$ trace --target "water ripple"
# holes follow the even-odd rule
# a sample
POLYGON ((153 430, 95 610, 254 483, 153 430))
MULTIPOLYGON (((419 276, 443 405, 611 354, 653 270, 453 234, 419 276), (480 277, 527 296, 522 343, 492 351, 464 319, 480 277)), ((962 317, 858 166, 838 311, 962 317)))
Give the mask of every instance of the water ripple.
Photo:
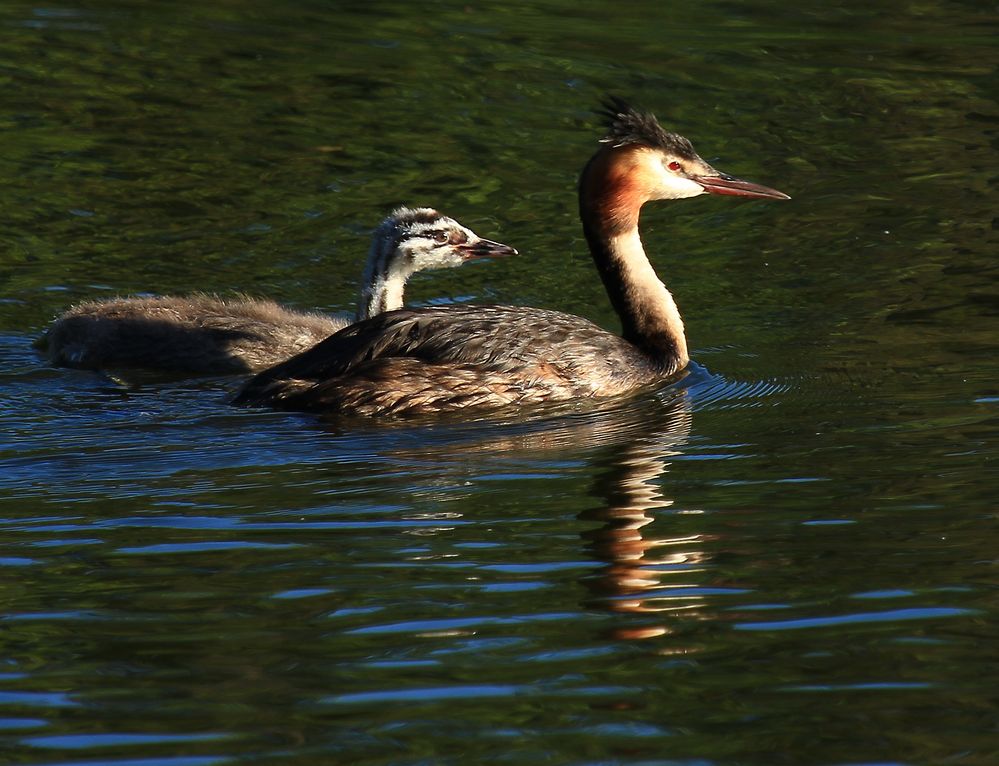
POLYGON ((976 614, 976 610, 959 608, 930 607, 926 608, 915 608, 811 618, 802 618, 778 621, 750 623, 738 623, 733 626, 738 630, 751 631, 781 630, 796 630, 855 624, 937 619, 971 615, 976 614))
POLYGON ((63 708, 76 706, 80 704, 67 693, 0 691, 0 705, 10 705, 34 707, 42 707, 63 708))
POLYGON ((232 735, 216 733, 182 734, 144 734, 105 733, 101 734, 51 735, 23 738, 22 742, 32 747, 54 749, 82 749, 144 745, 213 741, 230 739, 232 735))
POLYGON ((563 691, 541 688, 531 685, 478 684, 469 686, 447 686, 351 693, 327 698, 321 701, 328 704, 363 704, 404 702, 411 703, 434 702, 459 699, 468 700, 515 696, 515 695, 536 697, 543 696, 599 696, 635 693, 636 689, 620 686, 579 686, 563 691))
POLYGON ((778 395, 789 392, 794 388, 790 382, 775 379, 751 381, 734 381, 712 372, 702 365, 692 362, 688 368, 688 376, 680 383, 683 387, 688 388, 691 394, 695 411, 703 409, 732 409, 746 407, 758 407, 768 403, 775 404, 779 402, 778 395))
POLYGON ((570 613, 557 613, 555 614, 535 614, 511 617, 483 616, 479 617, 409 621, 377 625, 370 625, 345 631, 349 634, 384 634, 403 633, 440 634, 453 631, 459 631, 489 625, 521 625, 529 623, 577 619, 578 615, 570 613))

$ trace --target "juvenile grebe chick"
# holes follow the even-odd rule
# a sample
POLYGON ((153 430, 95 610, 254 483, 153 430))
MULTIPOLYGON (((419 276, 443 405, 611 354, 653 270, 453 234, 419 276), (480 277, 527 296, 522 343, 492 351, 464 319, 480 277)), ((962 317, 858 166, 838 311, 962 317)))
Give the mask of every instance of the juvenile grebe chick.
POLYGON ((638 232, 639 211, 647 201, 691 197, 709 193, 757 198, 790 199, 779 191, 720 173, 699 157, 686 137, 663 130, 653 115, 640 113, 618 100, 610 100, 604 109, 609 129, 601 147, 584 168, 579 185, 579 207, 584 233, 596 266, 624 329, 621 338, 578 316, 538 308, 501 306, 455 306, 392 311, 344 329, 315 347, 250 379, 234 402, 297 410, 370 414, 433 412, 476 406, 492 406, 620 395, 667 380, 687 365, 689 359, 682 320, 673 299, 649 263, 638 232))
MULTIPOLYGON (((227 374, 262 370, 309 348, 351 323, 349 318, 290 310, 269 300, 196 295, 184 297, 131 297, 81 303, 59 317, 39 343, 54 364, 84 369, 135 368, 209 374, 227 374)), ((363 320, 388 310, 402 308, 406 282, 416 271, 457 267, 472 259, 516 254, 514 248, 482 238, 453 219, 428 208, 397 208, 375 230, 362 282, 356 320, 363 320)))

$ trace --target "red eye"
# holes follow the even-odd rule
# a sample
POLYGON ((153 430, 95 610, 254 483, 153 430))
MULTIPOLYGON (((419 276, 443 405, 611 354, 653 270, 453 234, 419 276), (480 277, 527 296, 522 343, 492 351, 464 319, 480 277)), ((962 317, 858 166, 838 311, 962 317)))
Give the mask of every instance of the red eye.
POLYGON ((680 163, 674 160, 674 161, 669 162, 667 166, 670 171, 675 172, 679 172, 683 169, 680 163))

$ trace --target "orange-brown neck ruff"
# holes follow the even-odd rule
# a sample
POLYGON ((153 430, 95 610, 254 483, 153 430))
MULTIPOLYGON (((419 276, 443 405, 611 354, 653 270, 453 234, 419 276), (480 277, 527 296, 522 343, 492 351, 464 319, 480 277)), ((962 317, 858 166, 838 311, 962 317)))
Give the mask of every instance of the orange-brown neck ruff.
POLYGON ((641 206, 655 196, 656 181, 649 167, 650 160, 659 162, 655 149, 639 146, 600 149, 587 165, 580 180, 580 213, 586 238, 607 293, 621 320, 623 337, 644 351, 667 374, 680 369, 689 362, 682 320, 671 295, 659 279, 647 258, 639 236, 638 225, 641 206))
POLYGON ((641 207, 652 198, 656 180, 647 168, 654 150, 638 145, 618 148, 604 148, 597 152, 584 169, 580 183, 580 205, 584 225, 588 222, 594 224, 603 236, 612 236, 637 227, 641 207))

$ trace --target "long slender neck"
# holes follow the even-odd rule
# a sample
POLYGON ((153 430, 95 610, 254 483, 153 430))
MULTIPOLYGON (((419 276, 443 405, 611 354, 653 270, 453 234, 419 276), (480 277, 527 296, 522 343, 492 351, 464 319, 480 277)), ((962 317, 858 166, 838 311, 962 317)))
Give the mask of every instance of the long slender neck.
POLYGON ((395 241, 377 240, 373 242, 362 280, 361 292, 357 310, 357 320, 361 321, 387 311, 403 308, 405 286, 412 272, 405 265, 406 258, 397 257, 395 241))
POLYGON ((580 183, 580 214, 589 248, 611 302, 622 322, 623 337, 650 356, 653 361, 668 373, 685 367, 689 359, 682 319, 671 294, 660 280, 648 259, 639 234, 638 223, 641 206, 650 197, 627 150, 605 150, 599 151, 585 168, 580 183))

